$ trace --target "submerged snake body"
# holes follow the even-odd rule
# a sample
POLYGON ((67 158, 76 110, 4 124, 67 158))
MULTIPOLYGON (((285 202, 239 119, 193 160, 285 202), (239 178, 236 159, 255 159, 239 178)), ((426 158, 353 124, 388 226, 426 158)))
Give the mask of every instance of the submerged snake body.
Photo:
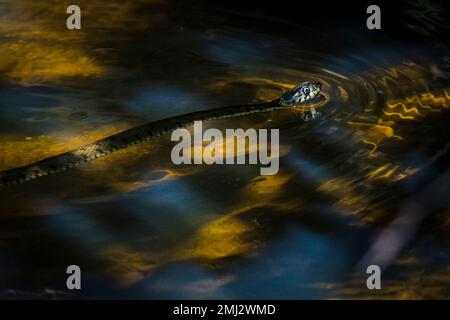
POLYGON ((81 164, 104 156, 108 154, 135 144, 143 142, 167 133, 179 128, 188 126, 198 120, 209 120, 220 119, 270 111, 284 108, 310 104, 316 101, 325 99, 322 95, 319 95, 321 88, 320 82, 306 82, 286 92, 277 99, 267 103, 226 107, 186 114, 156 121, 118 133, 90 144, 85 145, 75 150, 51 157, 22 167, 0 172, 0 186, 4 186, 21 183, 27 181, 51 174, 61 172, 81 164))

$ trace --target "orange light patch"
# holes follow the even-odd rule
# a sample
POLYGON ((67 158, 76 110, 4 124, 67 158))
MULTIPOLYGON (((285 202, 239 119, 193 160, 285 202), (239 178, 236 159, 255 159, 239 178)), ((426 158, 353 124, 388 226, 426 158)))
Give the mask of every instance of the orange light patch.
POLYGON ((116 124, 94 129, 87 132, 76 132, 69 136, 67 134, 55 133, 31 137, 23 137, 11 135, 4 135, 0 136, 0 171, 22 166, 50 157, 73 150, 86 144, 91 143, 127 129, 131 126, 125 123, 116 124))

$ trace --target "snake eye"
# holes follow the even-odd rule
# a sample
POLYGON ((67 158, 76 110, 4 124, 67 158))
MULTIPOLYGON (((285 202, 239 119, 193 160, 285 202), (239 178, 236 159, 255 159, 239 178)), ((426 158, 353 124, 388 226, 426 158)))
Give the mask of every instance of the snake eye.
POLYGON ((306 87, 302 89, 302 93, 305 95, 309 95, 310 91, 311 90, 307 87, 306 87))

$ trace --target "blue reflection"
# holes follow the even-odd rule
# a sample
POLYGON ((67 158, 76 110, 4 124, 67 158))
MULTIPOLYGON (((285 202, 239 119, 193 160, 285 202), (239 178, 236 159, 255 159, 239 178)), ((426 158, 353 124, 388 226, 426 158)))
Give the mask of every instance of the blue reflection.
POLYGON ((310 180, 314 183, 319 184, 323 183, 332 178, 321 165, 315 163, 314 161, 310 160, 303 156, 297 151, 294 151, 287 155, 284 159, 291 169, 296 172, 310 180))
POLYGON ((42 222, 51 234, 55 234, 62 239, 66 239, 69 241, 73 241, 82 246, 84 249, 94 253, 97 248, 109 240, 113 238, 113 234, 109 233, 106 229, 96 222, 94 217, 89 217, 85 211, 66 206, 62 206, 60 212, 45 217, 42 222))
POLYGON ((267 52, 262 45, 258 45, 253 39, 252 43, 250 39, 236 38, 230 38, 222 37, 220 38, 216 38, 205 43, 202 43, 204 53, 203 54, 213 61, 232 65, 251 64, 256 64, 258 61, 262 64, 267 57, 267 52))
POLYGON ((240 271, 239 279, 233 285, 234 295, 244 298, 279 299, 288 299, 297 298, 306 299, 323 298, 330 294, 329 289, 325 289, 319 285, 327 287, 343 280, 351 269, 352 258, 349 254, 348 247, 352 242, 353 252, 357 252, 358 248, 345 233, 333 235, 313 232, 301 227, 292 227, 286 234, 284 238, 279 241, 240 271), (259 272, 255 273, 256 268, 259 272))
POLYGON ((153 85, 151 86, 147 86, 139 90, 129 99, 125 102, 125 106, 133 112, 136 113, 149 116, 169 116, 184 113, 207 104, 201 98, 190 92, 178 88, 159 85, 153 85))
POLYGON ((216 205, 204 197, 193 188, 179 179, 165 181, 139 190, 132 194, 131 204, 133 212, 150 219, 154 216, 163 214, 170 219, 186 219, 197 225, 199 221, 194 218, 199 218, 203 216, 210 216, 214 213, 220 213, 221 209, 216 205))

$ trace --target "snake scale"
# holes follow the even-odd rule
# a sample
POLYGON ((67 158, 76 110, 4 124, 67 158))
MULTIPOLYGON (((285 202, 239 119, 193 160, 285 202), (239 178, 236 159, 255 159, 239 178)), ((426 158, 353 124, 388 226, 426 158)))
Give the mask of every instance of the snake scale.
MULTIPOLYGON (((326 98, 319 93, 321 90, 321 83, 317 81, 312 81, 303 83, 296 87, 283 93, 280 97, 270 102, 219 108, 185 114, 148 123, 110 136, 90 144, 85 145, 77 149, 61 154, 38 161, 28 165, 0 172, 0 186, 6 186, 26 182, 44 176, 64 171, 86 162, 105 156, 108 154, 135 144, 143 142, 167 133, 179 128, 188 126, 199 119, 203 121, 248 115, 253 113, 266 112, 289 107, 304 106, 322 101, 326 98)), ((315 118, 317 113, 313 107, 311 111, 303 112, 303 119, 306 121, 315 118)))

